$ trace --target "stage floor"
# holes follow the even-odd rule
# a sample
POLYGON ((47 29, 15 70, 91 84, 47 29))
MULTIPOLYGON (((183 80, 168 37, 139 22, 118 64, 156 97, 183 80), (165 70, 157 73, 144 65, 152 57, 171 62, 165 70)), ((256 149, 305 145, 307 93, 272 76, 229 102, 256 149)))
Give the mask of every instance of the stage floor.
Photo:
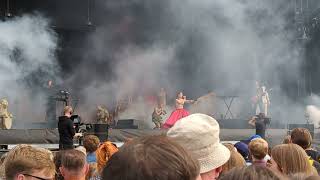
MULTIPOLYGON (((26 130, 22 129, 14 129, 10 130, 0 130, 0 144, 53 144, 58 144, 59 137, 57 129, 30 129, 26 130)), ((109 140, 113 142, 123 142, 127 140, 125 139, 149 135, 165 134, 167 132, 163 130, 155 130, 147 129, 143 130, 137 129, 109 129, 109 140)), ((246 139, 255 133, 255 129, 221 129, 220 136, 221 141, 238 141, 246 139)), ((267 139, 271 145, 280 144, 287 133, 287 129, 268 129, 266 133, 267 139)), ((318 137, 320 137, 320 131, 316 128, 315 137, 316 142, 318 137)))

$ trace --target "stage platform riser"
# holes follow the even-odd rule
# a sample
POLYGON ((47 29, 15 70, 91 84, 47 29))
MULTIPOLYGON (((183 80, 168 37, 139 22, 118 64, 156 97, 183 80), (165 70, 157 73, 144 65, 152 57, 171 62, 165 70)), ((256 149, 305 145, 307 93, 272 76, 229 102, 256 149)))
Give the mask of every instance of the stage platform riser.
MULTIPOLYGON (((9 130, 0 130, 0 144, 57 144, 59 140, 59 134, 57 129, 30 129, 26 130, 20 129, 13 129, 9 130)), ((109 129, 109 140, 113 142, 125 142, 128 138, 132 138, 144 136, 149 135, 158 135, 167 133, 165 130, 155 130, 147 129, 143 130, 135 129, 109 129)), ((247 139, 251 135, 255 134, 255 129, 221 129, 220 136, 221 141, 235 141, 247 139)), ((287 129, 268 129, 267 132, 267 136, 272 144, 277 143, 281 143, 283 139, 287 133, 287 129)))

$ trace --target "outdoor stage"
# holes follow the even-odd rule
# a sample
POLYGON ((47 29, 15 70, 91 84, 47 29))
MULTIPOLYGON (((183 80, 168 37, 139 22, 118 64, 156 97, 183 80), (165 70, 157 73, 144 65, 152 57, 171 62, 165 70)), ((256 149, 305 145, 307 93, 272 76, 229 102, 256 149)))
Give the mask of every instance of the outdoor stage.
MULTIPOLYGON (((58 144, 59 136, 57 129, 12 129, 10 130, 0 130, 0 145, 28 144, 58 144)), ((109 140, 113 142, 124 142, 126 139, 138 137, 146 135, 153 135, 164 134, 167 132, 163 130, 159 130, 143 129, 145 130, 137 129, 109 129, 109 140)), ((238 141, 246 139, 255 133, 255 129, 221 129, 220 135, 221 141, 238 141)), ((267 133, 267 140, 271 146, 278 144, 280 144, 287 133, 287 129, 268 129, 266 135, 267 133)), ((314 144, 320 144, 320 130, 315 128, 315 137, 314 144)))

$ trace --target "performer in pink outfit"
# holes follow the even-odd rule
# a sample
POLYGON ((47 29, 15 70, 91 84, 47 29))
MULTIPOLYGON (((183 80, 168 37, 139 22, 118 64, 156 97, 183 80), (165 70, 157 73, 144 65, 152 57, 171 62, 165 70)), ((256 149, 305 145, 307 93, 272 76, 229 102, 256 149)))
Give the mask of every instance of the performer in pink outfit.
POLYGON ((177 96, 176 103, 176 108, 171 114, 169 118, 167 119, 162 128, 165 129, 171 128, 177 121, 184 117, 188 116, 189 114, 189 112, 182 107, 184 107, 184 103, 192 103, 195 101, 193 100, 187 100, 185 95, 184 97, 182 92, 179 92, 177 96))

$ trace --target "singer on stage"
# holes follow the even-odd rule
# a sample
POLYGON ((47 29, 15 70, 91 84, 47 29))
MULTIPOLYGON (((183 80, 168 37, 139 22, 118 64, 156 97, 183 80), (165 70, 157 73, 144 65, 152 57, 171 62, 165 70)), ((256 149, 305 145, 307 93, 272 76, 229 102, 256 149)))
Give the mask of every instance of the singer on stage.
POLYGON ((184 97, 182 92, 179 92, 177 96, 176 103, 176 108, 171 114, 169 118, 168 118, 163 126, 164 129, 166 129, 170 128, 179 120, 184 117, 188 116, 189 114, 189 112, 188 111, 184 109, 184 104, 187 103, 192 103, 195 101, 193 100, 187 100, 185 95, 184 97))

